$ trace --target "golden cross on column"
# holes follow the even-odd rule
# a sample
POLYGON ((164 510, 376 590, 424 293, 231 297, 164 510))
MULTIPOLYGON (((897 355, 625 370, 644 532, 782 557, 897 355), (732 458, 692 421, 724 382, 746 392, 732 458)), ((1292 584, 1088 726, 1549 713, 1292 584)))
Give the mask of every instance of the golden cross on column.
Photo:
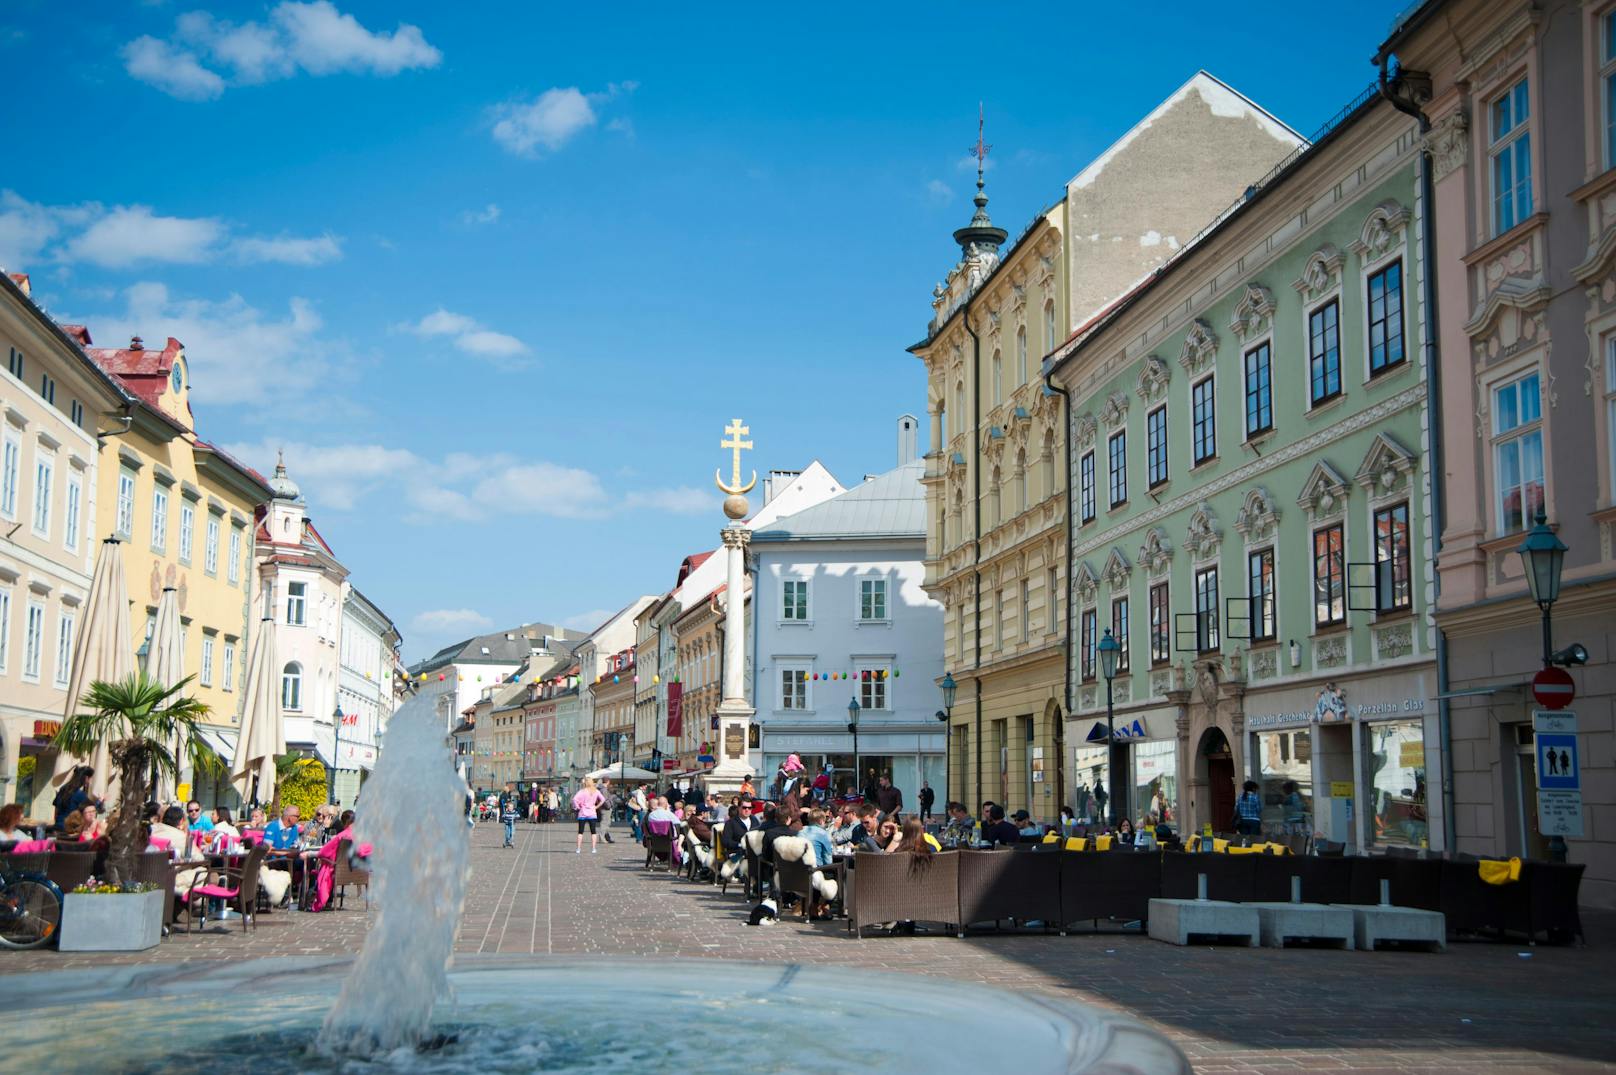
POLYGON ((724 429, 728 439, 721 441, 720 448, 732 450, 732 481, 727 485, 722 481, 721 471, 715 470, 715 481, 719 490, 731 495, 741 495, 751 490, 756 485, 756 473, 754 469, 750 481, 743 486, 741 482, 741 451, 753 449, 752 442, 740 439, 749 433, 749 427, 743 425, 741 419, 736 418, 724 429))

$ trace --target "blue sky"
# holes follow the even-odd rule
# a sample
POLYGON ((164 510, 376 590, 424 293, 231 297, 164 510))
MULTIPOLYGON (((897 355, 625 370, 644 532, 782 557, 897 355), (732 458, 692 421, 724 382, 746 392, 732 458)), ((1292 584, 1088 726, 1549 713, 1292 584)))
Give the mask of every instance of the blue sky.
POLYGON ((896 416, 924 412, 924 372, 904 348, 924 334, 931 288, 958 256, 949 233, 968 219, 978 101, 987 112, 993 218, 1015 235, 1087 162, 1201 67, 1307 134, 1374 78, 1368 59, 1400 4, 1080 5, 613 6, 331 2, 199 4, 9 0, 0 43, 12 99, 0 200, 0 264, 33 274, 36 295, 60 319, 87 322, 100 345, 175 335, 188 346, 199 432, 267 471, 281 446, 321 528, 364 591, 400 624, 410 658, 480 629, 540 618, 588 627, 605 611, 672 584, 681 556, 716 545, 720 498, 710 485, 723 423, 740 414, 752 427, 758 470, 822 461, 846 482, 893 465, 896 416))

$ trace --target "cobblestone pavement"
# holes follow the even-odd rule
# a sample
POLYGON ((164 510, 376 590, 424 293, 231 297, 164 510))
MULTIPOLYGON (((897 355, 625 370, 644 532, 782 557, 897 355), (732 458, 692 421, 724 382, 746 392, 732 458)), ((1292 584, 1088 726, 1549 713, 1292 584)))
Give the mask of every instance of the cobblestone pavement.
MULTIPOLYGON (((743 897, 642 869, 643 857, 618 828, 616 844, 577 856, 571 829, 560 825, 518 827, 516 850, 502 849, 498 825, 479 826, 473 834, 472 873, 456 952, 732 959, 836 964, 930 975, 983 984, 986 1003, 994 990, 1035 990, 1127 1012, 1172 1036, 1201 1072, 1354 1071, 1616 1071, 1616 988, 1609 955, 1616 940, 1616 915, 1587 914, 1588 947, 1553 947, 1471 942, 1452 945, 1446 954, 1346 952, 1310 949, 1177 948, 1127 934, 920 936, 851 938, 843 923, 806 923, 791 919, 766 927, 749 927, 743 897)), ((370 919, 362 898, 349 898, 346 909, 318 915, 280 912, 261 917, 258 932, 244 935, 238 922, 189 937, 180 932, 146 954, 65 955, 52 951, 0 954, 0 974, 108 964, 357 953, 370 919)))

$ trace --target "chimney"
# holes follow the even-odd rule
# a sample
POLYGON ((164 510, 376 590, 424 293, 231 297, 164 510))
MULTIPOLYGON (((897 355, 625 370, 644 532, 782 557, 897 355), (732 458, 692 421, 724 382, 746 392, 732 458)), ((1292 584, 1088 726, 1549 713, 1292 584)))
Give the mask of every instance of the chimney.
POLYGON ((918 420, 914 415, 904 414, 898 419, 897 438, 897 465, 902 466, 917 460, 918 420))
POLYGON ((764 504, 766 505, 777 496, 785 491, 801 474, 801 470, 770 470, 767 475, 764 482, 764 504))

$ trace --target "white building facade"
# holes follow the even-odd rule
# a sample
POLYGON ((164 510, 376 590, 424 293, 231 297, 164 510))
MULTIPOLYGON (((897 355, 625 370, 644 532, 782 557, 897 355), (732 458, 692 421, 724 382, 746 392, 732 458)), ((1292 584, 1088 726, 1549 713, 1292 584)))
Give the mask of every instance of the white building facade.
POLYGON ((398 629, 378 607, 350 584, 344 595, 339 646, 338 706, 343 714, 333 746, 338 772, 336 788, 338 802, 349 803, 356 801, 363 775, 373 767, 387 721, 394 711, 393 671, 402 639, 398 629))

